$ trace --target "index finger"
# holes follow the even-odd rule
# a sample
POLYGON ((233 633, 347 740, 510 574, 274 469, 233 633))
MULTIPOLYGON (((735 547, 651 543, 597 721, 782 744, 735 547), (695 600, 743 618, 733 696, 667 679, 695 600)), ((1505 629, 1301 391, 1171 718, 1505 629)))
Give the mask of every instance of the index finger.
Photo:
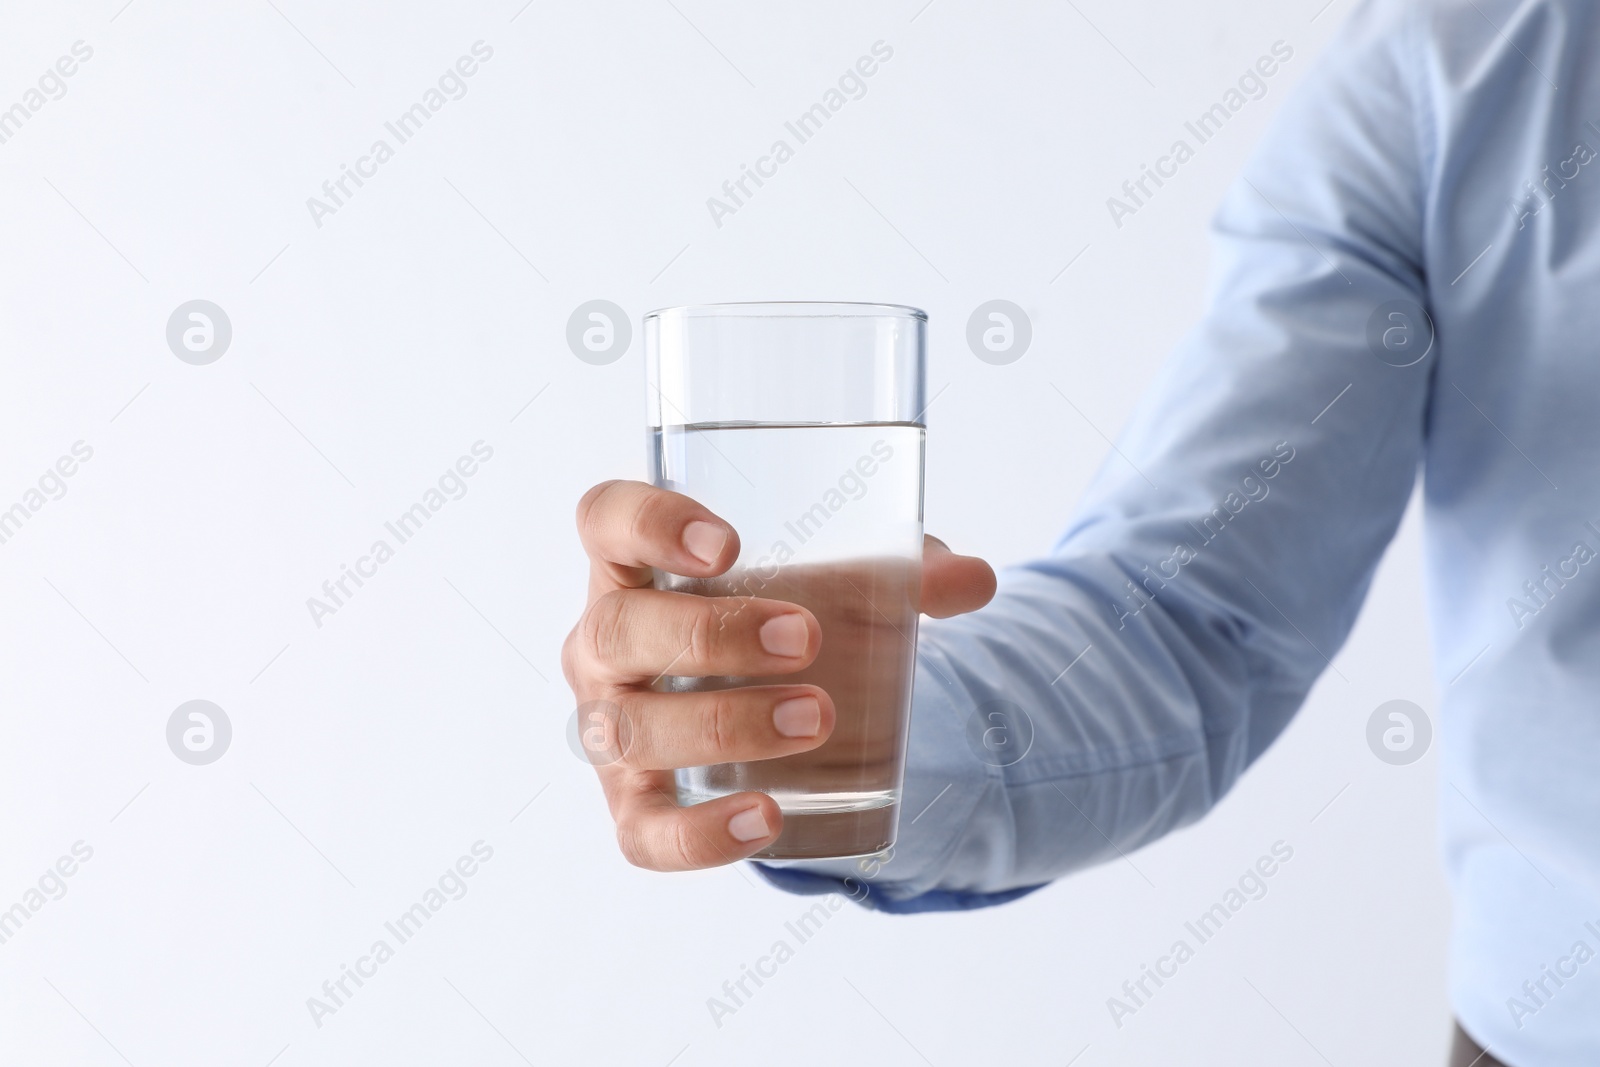
POLYGON ((577 507, 577 526, 583 546, 591 561, 591 596, 617 588, 650 586, 653 567, 688 577, 712 577, 725 571, 739 555, 739 540, 736 531, 704 506, 684 495, 636 481, 613 480, 599 484, 584 494, 577 507))

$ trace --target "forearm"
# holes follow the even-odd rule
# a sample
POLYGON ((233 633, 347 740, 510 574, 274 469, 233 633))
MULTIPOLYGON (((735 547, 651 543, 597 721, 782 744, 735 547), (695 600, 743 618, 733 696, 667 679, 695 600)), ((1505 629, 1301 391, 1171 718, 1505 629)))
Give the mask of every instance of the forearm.
MULTIPOLYGON (((1205 813, 1279 734, 1345 639, 1409 497, 1422 451, 1433 337, 1424 314, 1421 243, 1425 157, 1415 27, 1402 7, 1396 16, 1360 18, 1348 29, 1341 63, 1324 64, 1284 111, 1216 218, 1217 279, 1207 317, 1167 363, 1080 505, 1076 519, 1050 556, 1003 574, 999 596, 983 612, 926 626, 900 842, 864 904, 908 910, 999 902, 997 896, 1127 852, 1205 813), (1027 753, 1001 766, 968 742, 997 700, 1019 709, 1013 730, 1033 730, 1027 753), (1399 303, 1420 350, 1415 361, 1372 347, 1371 324, 1399 303)), ((843 864, 807 867, 835 879, 864 873, 843 864)))

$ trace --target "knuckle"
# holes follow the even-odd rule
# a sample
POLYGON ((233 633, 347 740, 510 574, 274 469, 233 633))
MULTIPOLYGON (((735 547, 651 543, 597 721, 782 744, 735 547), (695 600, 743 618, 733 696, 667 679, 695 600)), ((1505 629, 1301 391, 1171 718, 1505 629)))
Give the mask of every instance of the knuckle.
POLYGON ((633 701, 619 695, 614 698, 608 724, 610 729, 612 746, 608 754, 612 765, 624 771, 635 772, 653 769, 656 764, 652 754, 657 745, 649 734, 639 729, 639 723, 653 721, 651 716, 635 717, 631 711, 633 701))
POLYGON ((630 541, 636 544, 649 543, 661 539, 667 528, 674 520, 673 497, 667 493, 659 491, 652 491, 642 494, 629 516, 627 530, 630 541))
POLYGON ((627 590, 614 590, 603 594, 592 603, 580 622, 581 636, 579 644, 583 651, 596 662, 610 664, 617 658, 625 646, 628 610, 627 590))
POLYGON ((713 663, 722 642, 722 620, 712 603, 704 598, 694 598, 701 602, 690 605, 691 614, 687 621, 687 630, 685 637, 692 662, 702 665, 713 663))
POLYGON ((697 868, 704 865, 700 858, 700 841, 691 816, 688 812, 680 808, 676 812, 670 824, 670 831, 667 837, 667 844, 677 865, 686 868, 697 868))
POLYGON ((576 692, 579 688, 579 653, 580 631, 582 624, 581 618, 579 623, 569 632, 561 648, 560 660, 562 671, 568 686, 576 692))
POLYGON ((648 854, 639 825, 634 819, 621 819, 616 825, 616 838, 619 850, 626 861, 635 867, 650 868, 648 854))
POLYGON ((621 484, 619 480, 606 480, 592 487, 580 498, 576 511, 576 521, 580 533, 586 537, 594 532, 599 523, 603 513, 599 506, 606 497, 614 492, 616 487, 621 484))
MULTIPOLYGON (((582 755, 594 767, 628 771, 636 770, 639 762, 634 753, 636 742, 632 718, 620 702, 628 700, 625 693, 607 685, 599 690, 606 695, 579 705, 579 710, 583 715, 581 738, 582 755)), ((613 815, 618 814, 613 803, 613 815)))
POLYGON ((739 732, 738 726, 739 708, 738 701, 730 693, 720 692, 710 695, 703 709, 700 724, 702 742, 712 751, 721 754, 735 753, 739 732))

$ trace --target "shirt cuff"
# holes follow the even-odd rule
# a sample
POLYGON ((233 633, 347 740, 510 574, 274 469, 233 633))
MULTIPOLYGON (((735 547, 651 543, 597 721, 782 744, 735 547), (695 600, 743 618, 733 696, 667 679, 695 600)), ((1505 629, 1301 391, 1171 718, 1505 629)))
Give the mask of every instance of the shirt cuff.
POLYGON ((1007 903, 1044 887, 1046 883, 990 893, 933 889, 911 897, 897 898, 889 895, 883 886, 876 886, 862 878, 847 876, 842 878, 791 867, 776 868, 752 859, 750 864, 768 883, 782 890, 799 895, 817 895, 837 893, 868 909, 895 914, 914 914, 923 912, 973 910, 1007 903))
POLYGON ((897 842, 881 856, 865 859, 828 859, 750 863, 771 886, 800 895, 837 893, 869 909, 902 914, 930 911, 970 910, 1010 902, 1048 883, 1019 886, 1004 883, 1014 841, 1002 771, 979 757, 969 740, 974 712, 972 694, 961 682, 951 657, 940 641, 940 625, 926 626, 918 647, 918 667, 897 842))

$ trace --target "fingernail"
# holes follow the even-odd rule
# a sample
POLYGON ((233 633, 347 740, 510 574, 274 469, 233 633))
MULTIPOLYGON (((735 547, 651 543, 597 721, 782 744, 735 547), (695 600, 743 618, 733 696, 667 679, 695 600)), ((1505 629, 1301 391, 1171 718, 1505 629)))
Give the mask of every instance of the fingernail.
POLYGON ((698 559, 709 565, 715 563, 727 541, 728 535, 726 528, 714 523, 698 520, 687 524, 682 537, 683 543, 687 550, 698 559))
POLYGON ((768 620, 759 630, 760 643, 767 652, 773 655, 787 657, 798 657, 804 654, 808 641, 808 629, 804 617, 796 613, 786 613, 768 620))
POLYGON ((762 810, 757 806, 745 810, 735 815, 729 820, 728 829, 731 835, 739 841, 747 842, 768 836, 770 831, 762 810))
POLYGON ((773 712, 773 721, 778 732, 787 737, 811 737, 816 735, 820 728, 820 705, 817 699, 811 696, 803 696, 785 700, 776 705, 773 712))

